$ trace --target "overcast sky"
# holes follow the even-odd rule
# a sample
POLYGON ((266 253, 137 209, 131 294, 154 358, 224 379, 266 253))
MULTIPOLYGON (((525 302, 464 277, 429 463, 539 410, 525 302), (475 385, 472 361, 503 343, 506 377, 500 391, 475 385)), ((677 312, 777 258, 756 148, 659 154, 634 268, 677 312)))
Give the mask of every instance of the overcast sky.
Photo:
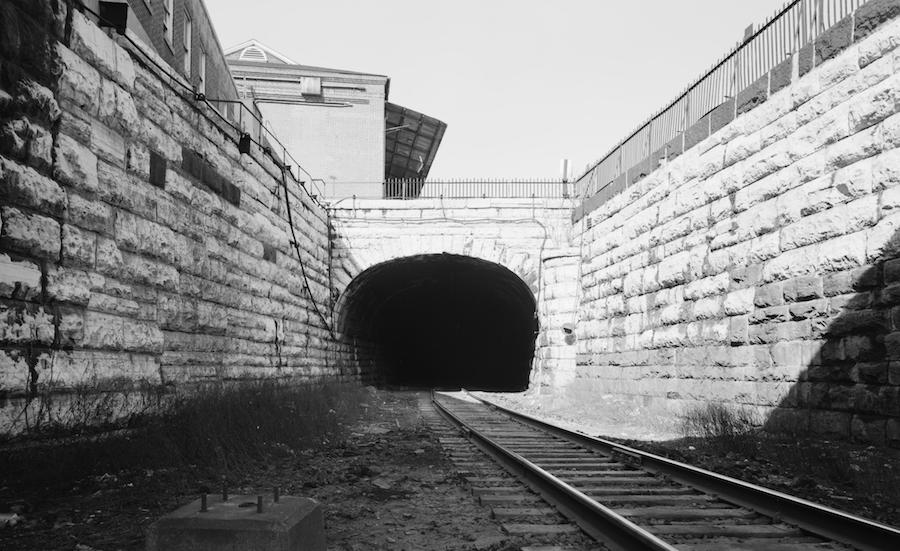
POLYGON ((676 95, 743 37, 744 29, 783 8, 784 0, 441 0, 251 0, 204 0, 224 48, 255 38, 299 63, 387 75, 391 78, 390 101, 446 121, 448 127, 429 178, 472 177, 559 177, 560 158, 571 158, 577 175, 676 95))

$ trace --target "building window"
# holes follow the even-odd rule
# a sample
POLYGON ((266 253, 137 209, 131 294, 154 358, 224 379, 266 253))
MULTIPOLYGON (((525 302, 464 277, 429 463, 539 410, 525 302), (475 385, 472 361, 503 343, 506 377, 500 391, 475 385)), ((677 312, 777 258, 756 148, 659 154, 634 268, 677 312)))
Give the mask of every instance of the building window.
POLYGON ((173 7, 173 0, 163 0, 163 27, 164 39, 171 48, 173 45, 173 29, 174 21, 173 16, 174 12, 173 7))
POLYGON ((201 51, 199 61, 198 72, 199 78, 198 91, 201 93, 206 94, 206 69, 207 57, 206 53, 201 51))
POLYGON ((184 65, 184 69, 186 76, 190 77, 191 73, 191 60, 192 54, 191 50, 192 36, 192 22, 188 13, 185 13, 184 25, 183 42, 184 56, 183 61, 184 65))

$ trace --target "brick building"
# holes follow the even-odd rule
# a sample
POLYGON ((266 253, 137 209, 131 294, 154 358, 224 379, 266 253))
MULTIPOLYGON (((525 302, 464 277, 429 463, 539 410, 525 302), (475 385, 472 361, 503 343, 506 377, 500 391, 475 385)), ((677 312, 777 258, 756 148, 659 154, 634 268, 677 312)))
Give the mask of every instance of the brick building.
MULTIPOLYGON (((236 101, 238 97, 234 83, 225 61, 221 45, 211 22, 203 0, 127 0, 129 7, 129 29, 152 46, 156 53, 191 84, 196 91, 204 93, 209 99, 236 101)), ((219 109, 231 117, 236 117, 234 106, 222 103, 219 109)), ((89 7, 98 1, 86 2, 89 7)))

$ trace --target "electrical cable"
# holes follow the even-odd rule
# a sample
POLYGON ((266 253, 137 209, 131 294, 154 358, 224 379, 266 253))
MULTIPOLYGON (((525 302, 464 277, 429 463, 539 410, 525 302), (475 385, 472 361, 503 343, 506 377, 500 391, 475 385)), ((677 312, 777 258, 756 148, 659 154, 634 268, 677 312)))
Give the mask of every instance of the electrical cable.
MULTIPOLYGON (((282 162, 277 159, 271 151, 270 147, 249 135, 240 127, 222 115, 203 94, 196 93, 194 89, 181 81, 179 77, 164 67, 144 51, 143 46, 126 33, 120 33, 137 51, 171 82, 173 82, 192 95, 195 101, 201 101, 225 123, 240 135, 247 135, 263 152, 269 156, 282 171, 284 167, 282 162)), ((263 121, 241 103, 240 104, 242 109, 246 110, 257 122, 262 130, 278 144, 297 166, 301 170, 312 178, 311 174, 288 152, 283 143, 263 125, 263 121)), ((114 23, 108 19, 103 17, 97 12, 88 6, 81 0, 76 0, 81 8, 109 26, 115 28, 114 23)), ((298 182, 306 194, 314 202, 321 207, 326 207, 302 185, 298 182)))
MULTIPOLYGON (((275 163, 281 173, 281 181, 284 191, 289 224, 292 237, 291 243, 297 255, 300 266, 305 289, 315 310, 332 339, 337 342, 336 336, 327 320, 319 308, 312 293, 300 250, 292 217, 285 165, 272 154, 270 148, 248 135, 251 141, 259 146, 275 163)), ((226 124, 241 135, 245 134, 242 128, 227 119, 215 108, 203 94, 199 94, 164 67, 144 51, 141 45, 125 33, 119 33, 148 61, 167 77, 193 96, 195 100, 201 101, 206 105, 226 124)), ((115 27, 113 23, 86 5, 82 1, 78 0, 78 4, 84 10, 110 26, 115 27)), ((281 142, 267 130, 265 131, 283 148, 286 155, 290 156, 300 170, 311 176, 307 170, 286 150, 281 142)), ((326 208, 302 184, 298 186, 317 204, 324 209, 326 208)), ((261 120, 255 114, 248 110, 250 114, 260 124, 260 128, 265 129, 261 120)))
POLYGON ((337 338, 327 320, 319 308, 313 295, 310 286, 296 234, 292 218, 291 207, 289 196, 290 194, 287 185, 287 181, 282 167, 282 182, 285 194, 285 200, 289 226, 291 231, 292 239, 291 243, 297 255, 301 270, 301 274, 304 282, 304 286, 310 298, 310 300, 317 314, 333 340, 337 343, 337 338))

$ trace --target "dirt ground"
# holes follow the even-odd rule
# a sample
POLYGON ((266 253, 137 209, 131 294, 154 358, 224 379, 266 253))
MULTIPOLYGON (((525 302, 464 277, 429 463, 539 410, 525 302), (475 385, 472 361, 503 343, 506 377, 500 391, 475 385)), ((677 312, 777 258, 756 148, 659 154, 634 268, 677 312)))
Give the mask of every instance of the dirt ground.
MULTIPOLYGON (((275 484, 282 488, 282 494, 310 497, 323 503, 328 550, 490 550, 519 549, 489 517, 489 510, 480 507, 444 455, 435 435, 428 430, 419 414, 417 394, 370 392, 360 421, 349 430, 346 440, 325 450, 290 454, 253 467, 242 479, 229 481, 232 494, 268 493, 275 484)), ((0 550, 52 550, 103 551, 143 549, 146 529, 156 518, 196 498, 202 491, 217 492, 221 482, 212 476, 196 480, 190 470, 160 469, 108 473, 77 481, 64 488, 12 488, 10 483, 0 489, 0 513, 16 514, 15 525, 0 528, 0 550)))
POLYGON ((854 514, 894 526, 900 526, 900 449, 813 437, 770 437, 765 435, 751 436, 735 441, 719 442, 683 437, 677 427, 677 419, 658 416, 629 404, 618 403, 613 396, 601 396, 591 405, 574 406, 549 395, 538 395, 534 391, 514 394, 475 393, 491 401, 593 436, 620 442, 635 448, 695 465, 742 480, 803 498, 854 514))

